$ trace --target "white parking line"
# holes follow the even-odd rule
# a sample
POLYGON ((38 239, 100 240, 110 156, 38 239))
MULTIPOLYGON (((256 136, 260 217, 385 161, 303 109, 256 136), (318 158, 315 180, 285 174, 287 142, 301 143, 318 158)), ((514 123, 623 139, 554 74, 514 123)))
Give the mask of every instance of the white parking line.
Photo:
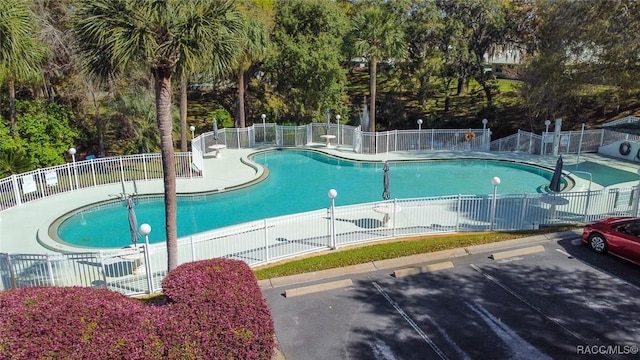
POLYGON ((554 249, 558 252, 572 259, 574 257, 565 251, 561 249, 554 249))
POLYGON ((436 344, 429 338, 427 334, 423 332, 420 328, 403 310, 382 288, 378 283, 374 281, 373 284, 377 290, 394 308, 409 324, 420 336, 434 351, 440 358, 444 360, 448 358, 436 344))
MULTIPOLYGON (((564 325, 558 320, 545 312, 540 308, 527 301, 524 297, 520 295, 514 290, 510 288, 496 278, 489 274, 483 271, 477 266, 473 264, 470 264, 471 267, 483 276, 509 293, 517 299, 542 316, 562 329, 566 332, 574 337, 579 340, 582 344, 586 344, 590 343, 588 339, 585 338, 578 333, 574 331, 568 327, 564 325)), ((613 359, 605 354, 603 356, 609 359, 613 359)))
POLYGON ((560 249, 555 250, 571 258, 579 261, 583 264, 594 270, 602 273, 608 276, 615 282, 622 285, 626 285, 635 289, 636 290, 640 291, 640 286, 634 284, 622 278, 621 278, 614 274, 583 260, 578 258, 576 258, 571 255, 560 249))

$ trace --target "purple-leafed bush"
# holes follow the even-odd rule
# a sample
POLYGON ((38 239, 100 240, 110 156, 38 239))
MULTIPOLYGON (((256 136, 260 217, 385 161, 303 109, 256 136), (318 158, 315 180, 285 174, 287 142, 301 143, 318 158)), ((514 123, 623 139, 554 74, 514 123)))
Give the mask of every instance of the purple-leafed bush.
POLYGON ((182 265, 168 274, 164 283, 172 301, 165 305, 152 306, 110 290, 74 287, 34 287, 0 292, 0 360, 63 359, 124 359, 128 360, 157 359, 270 359, 274 348, 274 328, 270 313, 253 273, 245 263, 238 261, 218 259, 182 265))
POLYGON ((184 358, 194 354, 196 358, 211 359, 270 359, 274 346, 274 328, 270 313, 251 269, 242 261, 223 259, 214 259, 183 264, 167 275, 162 284, 164 292, 173 302, 168 307, 171 314, 171 324, 168 320, 163 329, 163 338, 173 340, 167 344, 171 358, 184 358), (165 332, 182 332, 170 338, 165 332))
POLYGON ((51 287, 34 287, 0 292, 0 359, 161 359, 164 352, 163 342, 158 335, 155 314, 160 310, 146 306, 138 300, 127 297, 119 293, 103 289, 51 287))

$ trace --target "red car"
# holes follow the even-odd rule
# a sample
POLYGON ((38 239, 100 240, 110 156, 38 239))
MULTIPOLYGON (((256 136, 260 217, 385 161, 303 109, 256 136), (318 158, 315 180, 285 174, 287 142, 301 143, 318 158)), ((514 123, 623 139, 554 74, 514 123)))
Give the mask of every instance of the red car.
POLYGON ((608 252, 639 265, 640 265, 640 218, 630 217, 612 217, 600 220, 585 226, 582 235, 582 241, 588 245, 591 249, 597 253, 603 254, 608 252))

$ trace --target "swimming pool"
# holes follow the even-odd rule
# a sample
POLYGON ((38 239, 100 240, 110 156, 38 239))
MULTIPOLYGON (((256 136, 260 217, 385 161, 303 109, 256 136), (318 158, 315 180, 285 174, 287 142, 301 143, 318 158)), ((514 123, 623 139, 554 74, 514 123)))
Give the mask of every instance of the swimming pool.
MULTIPOLYGON (((328 189, 335 188, 338 193, 336 206, 378 201, 382 200, 383 164, 345 160, 312 151, 297 150, 264 151, 253 156, 253 160, 269 169, 269 176, 262 182, 242 189, 219 193, 178 197, 178 237, 249 221, 329 207, 328 189)), ((490 178, 497 176, 502 179, 498 193, 531 193, 543 191, 549 182, 552 172, 538 167, 513 162, 490 160, 462 159, 419 161, 390 162, 391 198, 415 198, 457 194, 476 195, 488 195, 494 191, 490 178)), ((130 239, 127 210, 122 201, 113 201, 80 211, 61 222, 57 230, 58 237, 68 244, 97 248, 123 247, 130 244, 130 239)), ((162 197, 139 197, 135 210, 139 224, 148 223, 155 229, 164 229, 164 205, 162 197)), ((152 231, 149 238, 151 242, 164 241, 164 231, 152 231)))

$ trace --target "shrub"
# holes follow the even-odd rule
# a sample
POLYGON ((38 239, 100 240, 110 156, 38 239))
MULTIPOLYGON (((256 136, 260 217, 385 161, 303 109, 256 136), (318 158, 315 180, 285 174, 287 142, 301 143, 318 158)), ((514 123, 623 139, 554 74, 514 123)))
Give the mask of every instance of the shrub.
POLYGON ((129 360, 156 359, 270 359, 274 346, 274 328, 270 313, 252 271, 244 262, 221 259, 185 264, 169 273, 163 285, 167 287, 171 301, 167 304, 152 306, 110 290, 75 287, 38 287, 17 289, 0 292, 0 360, 9 359, 125 359, 129 360))
POLYGON ((168 274, 162 284, 164 292, 174 302, 169 305, 171 320, 162 330, 164 339, 170 340, 167 345, 170 358, 193 358, 216 359, 224 358, 245 359, 270 359, 274 346, 274 328, 270 313, 251 269, 242 261, 223 259, 214 259, 183 264, 168 274))
POLYGON ((106 289, 50 287, 35 287, 0 292, 0 359, 111 359, 161 359, 164 350, 153 320, 157 316, 151 316, 157 309, 146 306, 139 301, 106 289))

